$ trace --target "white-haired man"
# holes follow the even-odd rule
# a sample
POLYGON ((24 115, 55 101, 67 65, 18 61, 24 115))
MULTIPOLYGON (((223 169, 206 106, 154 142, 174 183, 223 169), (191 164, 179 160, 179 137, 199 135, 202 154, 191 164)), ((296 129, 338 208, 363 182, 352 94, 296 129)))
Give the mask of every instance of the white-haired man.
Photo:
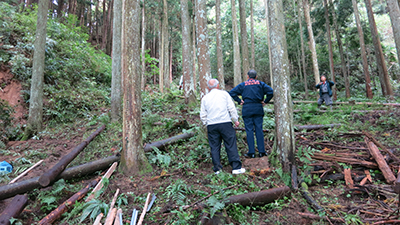
POLYGON ((225 147, 228 157, 229 162, 232 167, 232 174, 240 174, 245 172, 245 168, 243 168, 240 159, 237 148, 236 137, 236 133, 232 125, 232 119, 237 127, 239 125, 238 116, 235 106, 228 92, 219 89, 219 82, 215 79, 210 79, 207 83, 210 92, 201 99, 201 108, 200 117, 203 124, 207 126, 208 139, 211 150, 212 161, 214 166, 213 169, 216 174, 220 173, 222 166, 220 160, 220 152, 222 140, 224 141, 225 147))

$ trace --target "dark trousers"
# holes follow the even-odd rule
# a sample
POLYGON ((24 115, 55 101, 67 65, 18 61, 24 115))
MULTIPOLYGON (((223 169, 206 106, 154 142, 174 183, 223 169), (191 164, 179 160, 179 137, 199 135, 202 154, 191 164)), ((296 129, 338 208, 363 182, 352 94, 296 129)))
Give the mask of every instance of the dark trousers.
POLYGON ((248 147, 249 149, 248 154, 254 154, 255 152, 254 131, 255 131, 257 143, 258 151, 260 153, 265 153, 264 139, 262 126, 263 124, 263 116, 254 116, 250 117, 243 117, 246 132, 247 136, 247 141, 248 147))
POLYGON ((232 167, 233 170, 240 169, 242 165, 239 156, 237 148, 236 137, 236 133, 233 127, 231 122, 226 122, 228 123, 224 123, 209 125, 207 127, 209 144, 211 149, 211 153, 213 165, 214 165, 213 170, 218 171, 222 169, 222 166, 220 160, 220 152, 222 140, 224 141, 225 149, 228 157, 229 163, 232 167))

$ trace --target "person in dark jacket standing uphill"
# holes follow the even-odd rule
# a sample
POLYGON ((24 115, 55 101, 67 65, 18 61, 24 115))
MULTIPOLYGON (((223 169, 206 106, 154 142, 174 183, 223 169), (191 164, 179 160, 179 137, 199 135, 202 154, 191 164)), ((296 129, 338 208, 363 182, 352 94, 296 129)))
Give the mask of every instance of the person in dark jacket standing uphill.
POLYGON ((264 111, 263 106, 271 100, 273 96, 273 89, 262 81, 257 80, 257 74, 255 70, 248 70, 248 80, 238 85, 229 92, 232 98, 236 101, 241 105, 243 105, 242 112, 242 116, 244 121, 247 138, 247 142, 249 150, 244 156, 248 158, 254 158, 255 156, 254 131, 255 131, 259 156, 260 157, 266 156, 264 144, 264 140, 263 129, 262 130, 264 111), (238 95, 242 95, 242 99, 239 98, 238 95), (264 98, 265 94, 266 96, 265 101, 264 98))
POLYGON ((327 106, 330 106, 331 111, 332 109, 332 105, 333 103, 331 98, 332 96, 332 88, 331 88, 335 83, 332 81, 327 81, 325 76, 323 74, 321 77, 321 82, 318 84, 316 86, 317 90, 319 87, 320 91, 320 97, 318 100, 318 109, 322 104, 324 101, 327 106))

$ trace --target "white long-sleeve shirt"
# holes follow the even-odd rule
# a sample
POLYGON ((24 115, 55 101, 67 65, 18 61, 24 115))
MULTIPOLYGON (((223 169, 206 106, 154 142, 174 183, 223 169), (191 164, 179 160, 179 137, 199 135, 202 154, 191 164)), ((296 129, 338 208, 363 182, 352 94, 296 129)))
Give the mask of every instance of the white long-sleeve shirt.
POLYGON ((205 95, 201 101, 201 107, 200 118, 204 125, 210 125, 234 121, 234 122, 238 121, 238 114, 232 99, 228 92, 217 89, 213 89, 206 95, 205 95))

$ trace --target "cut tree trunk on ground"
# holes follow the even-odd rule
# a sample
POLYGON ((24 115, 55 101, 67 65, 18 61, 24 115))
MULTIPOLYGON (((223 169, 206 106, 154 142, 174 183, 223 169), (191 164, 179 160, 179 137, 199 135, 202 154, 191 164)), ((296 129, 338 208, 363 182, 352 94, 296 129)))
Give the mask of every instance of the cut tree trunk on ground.
POLYGON ((73 149, 70 153, 66 155, 54 166, 49 170, 44 173, 39 179, 39 183, 42 187, 46 187, 47 186, 51 183, 56 180, 57 176, 62 173, 71 161, 76 158, 76 157, 93 139, 101 132, 105 129, 105 125, 104 125, 99 128, 93 133, 85 140, 79 145, 73 149))
POLYGON ((88 192, 90 188, 95 186, 101 178, 97 178, 89 183, 87 186, 75 194, 62 204, 54 210, 48 215, 40 221, 39 221, 38 225, 44 225, 51 224, 56 220, 61 217, 63 213, 67 212, 69 208, 71 208, 74 204, 85 196, 88 192))
MULTIPOLYGON (((285 196, 289 196, 291 192, 290 188, 287 186, 277 188, 273 188, 257 192, 246 193, 244 194, 232 196, 229 197, 226 203, 226 205, 237 203, 243 206, 261 206, 275 201, 285 196)), ((207 207, 204 203, 201 203, 194 207, 196 209, 201 209, 207 207)))
POLYGON ((312 130, 327 129, 336 127, 340 127, 342 125, 340 124, 327 124, 325 125, 306 125, 296 126, 295 124, 295 128, 297 131, 302 130, 308 130, 306 131, 312 130))
MULTIPOLYGON (((57 179, 61 179, 68 180, 75 178, 82 177, 93 173, 97 171, 102 170, 109 168, 110 164, 120 161, 120 156, 112 156, 107 158, 91 162, 81 165, 67 169, 58 176, 57 179)), ((18 182, 11 184, 0 186, 0 200, 12 197, 18 194, 21 194, 35 189, 41 187, 39 183, 39 176, 31 179, 18 182)))
POLYGON ((374 143, 384 151, 388 154, 389 154, 391 158, 397 162, 400 162, 400 159, 395 155, 391 152, 384 146, 379 142, 370 134, 366 131, 362 131, 362 133, 366 136, 374 143))
POLYGON ((175 136, 162 140, 151 143, 146 144, 144 147, 144 151, 147 152, 152 151, 154 146, 155 148, 161 149, 168 145, 178 142, 180 140, 186 139, 194 136, 194 133, 190 132, 191 133, 186 133, 175 136))
POLYGON ((373 162, 366 161, 353 158, 346 158, 335 156, 334 156, 327 154, 319 153, 315 153, 310 157, 313 159, 321 160, 347 163, 353 165, 358 165, 373 169, 374 169, 378 168, 378 164, 377 164, 373 162))
POLYGON ((317 212, 323 210, 324 210, 312 197, 312 196, 308 190, 308 187, 306 183, 305 182, 301 182, 300 185, 300 190, 303 196, 306 200, 317 212))
POLYGON ((365 141, 368 147, 371 154, 375 160, 378 164, 379 168, 384 176, 388 184, 393 184, 396 180, 396 179, 392 171, 386 162, 384 158, 375 144, 371 141, 370 141, 366 138, 365 137, 365 141))
POLYGON ((9 225, 10 223, 9 219, 18 217, 25 207, 27 205, 28 197, 27 195, 16 195, 11 202, 2 213, 0 216, 0 225, 9 225))
MULTIPOLYGON (((400 105, 400 103, 383 103, 365 102, 333 102, 334 105, 342 105, 340 104, 349 105, 379 105, 390 106, 394 106, 399 107, 400 105)), ((293 103, 298 104, 303 104, 301 103, 308 104, 313 104, 313 103, 317 104, 317 101, 293 101, 293 103)))

